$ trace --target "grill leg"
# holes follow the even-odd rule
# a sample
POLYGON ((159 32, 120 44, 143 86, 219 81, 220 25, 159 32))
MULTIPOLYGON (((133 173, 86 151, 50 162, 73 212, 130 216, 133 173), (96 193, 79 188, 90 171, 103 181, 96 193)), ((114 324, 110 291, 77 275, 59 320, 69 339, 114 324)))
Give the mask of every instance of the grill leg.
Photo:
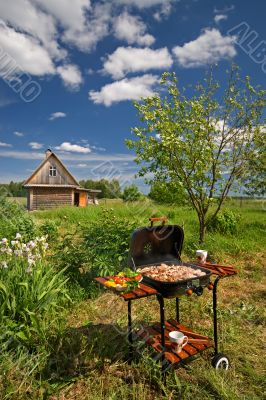
POLYGON ((179 305, 179 299, 177 296, 176 301, 176 320, 179 324, 180 320, 180 316, 179 305))
POLYGON ((129 361, 131 362, 133 358, 133 340, 132 323, 131 306, 131 300, 129 300, 128 303, 128 332, 129 350, 129 361))
POLYGON ((214 349, 215 355, 218 354, 218 336, 217 317, 217 288, 220 278, 220 276, 219 276, 215 279, 214 283, 213 292, 213 319, 214 337, 214 345, 215 345, 214 349))
POLYGON ((165 379, 165 372, 166 367, 165 358, 164 352, 165 354, 165 313, 164 300, 162 296, 163 295, 157 294, 157 299, 159 303, 160 307, 160 316, 161 334, 161 339, 162 351, 161 355, 162 371, 163 376, 165 379))

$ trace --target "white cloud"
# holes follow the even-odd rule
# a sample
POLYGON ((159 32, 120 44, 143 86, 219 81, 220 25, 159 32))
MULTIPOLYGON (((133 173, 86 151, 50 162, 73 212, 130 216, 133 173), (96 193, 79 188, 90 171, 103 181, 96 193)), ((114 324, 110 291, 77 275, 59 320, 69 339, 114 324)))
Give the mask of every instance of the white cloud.
POLYGON ((11 58, 12 62, 14 71, 19 71, 21 70, 30 74, 41 76, 47 74, 54 74, 55 70, 52 59, 46 49, 41 46, 36 39, 17 32, 14 29, 10 28, 4 24, 0 24, 0 47, 8 56, 4 57, 2 55, 0 65, 2 73, 6 68, 5 63, 11 58))
MULTIPOLYGON (((77 154, 69 153, 65 152, 65 153, 60 154, 60 158, 64 160, 78 161, 85 162, 89 161, 106 162, 106 163, 113 162, 117 162, 134 161, 135 156, 131 154, 99 154, 95 153, 87 154, 77 154)), ((0 150, 0 157, 17 159, 22 160, 43 160, 44 156, 42 152, 22 151, 4 150, 0 150)))
POLYGON ((64 42, 72 44, 77 47, 82 51, 87 52, 94 50, 98 42, 100 41, 109 34, 109 28, 112 17, 111 16, 111 3, 98 3, 100 4, 95 4, 91 11, 85 19, 86 23, 81 24, 76 26, 77 27, 72 26, 68 29, 65 30, 62 39, 64 42))
POLYGON ((167 48, 163 48, 155 50, 146 48, 120 47, 115 50, 115 52, 108 56, 107 60, 104 62, 103 71, 106 73, 110 74, 113 78, 118 79, 124 77, 127 73, 131 73, 141 71, 146 71, 152 69, 167 69, 171 67, 173 62, 171 55, 169 53, 167 48))
POLYGON ((43 144, 36 142, 30 142, 29 145, 33 150, 38 150, 42 148, 43 148, 43 144))
POLYGON ((161 5, 167 2, 168 3, 170 2, 166 0, 116 0, 116 3, 131 6, 135 6, 141 9, 144 8, 153 7, 151 6, 161 5))
POLYGON ((57 150, 69 152, 80 153, 86 154, 91 152, 90 148, 88 147, 81 146, 76 144, 72 144, 68 142, 63 142, 62 144, 54 148, 57 150))
POLYGON ((51 114, 49 118, 50 121, 60 118, 62 118, 66 117, 66 113, 62 112, 55 112, 51 114))
POLYGON ((216 16, 215 14, 214 20, 216 24, 217 22, 217 25, 220 21, 225 20, 229 17, 225 14, 218 14, 216 16))
POLYGON ((167 1, 163 3, 160 10, 156 11, 153 15, 154 19, 158 21, 159 22, 168 18, 171 12, 172 8, 171 2, 169 2, 167 1))
POLYGON ((10 24, 17 30, 23 33, 27 33, 40 41, 52 57, 63 58, 66 56, 66 51, 60 48, 57 41, 57 34, 56 21, 52 16, 45 13, 41 10, 37 8, 33 1, 25 0, 13 0, 8 2, 0 1, 0 12, 1 18, 10 24))
POLYGON ((25 135, 23 133, 18 131, 14 131, 13 134, 18 137, 22 137, 25 135))
POLYGON ((224 8, 220 9, 219 10, 216 6, 214 9, 214 13, 223 14, 234 10, 235 8, 235 6, 233 5, 229 5, 231 6, 225 6, 224 8))
POLYGON ((178 62, 181 66, 185 68, 196 67, 216 62, 224 58, 231 58, 236 55, 236 51, 234 45, 234 37, 228 36, 222 36, 218 29, 212 28, 214 29, 207 29, 196 39, 187 43, 182 46, 177 46, 173 48, 173 52, 178 62))
POLYGON ((80 163, 75 166, 79 168, 85 168, 89 166, 85 163, 80 163))
POLYGON ((154 43, 155 39, 152 35, 146 33, 147 27, 143 22, 138 16, 134 16, 129 14, 125 10, 125 12, 119 15, 114 21, 114 34, 116 38, 127 41, 128 44, 132 44, 135 43, 141 45, 148 46, 154 43))
POLYGON ((74 90, 79 88, 79 87, 82 82, 82 77, 81 73, 79 69, 76 65, 72 64, 68 64, 68 65, 61 66, 57 68, 57 71, 63 81, 64 85, 69 88, 74 90))
POLYGON ((147 74, 140 77, 135 77, 130 79, 126 78, 106 85, 102 87, 100 91, 95 91, 91 90, 89 93, 89 97, 94 103, 99 104, 104 104, 105 106, 109 106, 114 103, 130 100, 138 100, 142 97, 150 96, 154 94, 153 87, 158 81, 158 77, 154 75, 147 74))
POLYGON ((100 147, 92 145, 91 147, 90 145, 91 149, 98 151, 104 151, 105 153, 106 149, 107 148, 101 147, 100 147))
POLYGON ((0 142, 0 147, 12 147, 12 145, 4 142, 0 142))

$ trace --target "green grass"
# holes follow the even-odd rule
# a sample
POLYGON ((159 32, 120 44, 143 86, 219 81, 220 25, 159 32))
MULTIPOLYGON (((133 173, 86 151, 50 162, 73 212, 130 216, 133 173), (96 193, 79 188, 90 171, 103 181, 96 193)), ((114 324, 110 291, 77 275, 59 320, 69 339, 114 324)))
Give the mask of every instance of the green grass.
MULTIPOLYGON (((0 380, 0 393, 10 393, 9 397, 17 400, 24 399, 113 400, 143 400, 158 399, 211 400, 215 399, 228 400, 259 400, 265 397, 264 366, 264 358, 262 351, 265 341, 265 308, 266 304, 265 269, 265 205, 262 201, 246 200, 242 202, 229 199, 224 207, 240 215, 239 229, 235 235, 227 235, 216 233, 207 233, 205 247, 214 261, 231 264, 239 268, 239 275, 222 281, 219 285, 219 334, 222 350, 229 356, 232 366, 229 372, 215 372, 210 365, 210 353, 205 352, 198 359, 168 375, 166 385, 161 381, 159 367, 153 364, 147 351, 130 365, 126 361, 126 303, 110 292, 96 292, 92 298, 79 301, 68 312, 67 327, 56 340, 50 359, 46 363, 38 379, 30 372, 35 363, 25 366, 25 376, 22 376, 23 366, 22 359, 11 354, 1 362, 12 365, 4 379, 0 380)), ((112 208, 116 215, 137 219, 137 226, 146 226, 150 216, 167 215, 170 223, 184 225, 185 237, 183 259, 193 259, 195 251, 198 247, 197 220, 195 213, 187 207, 177 207, 158 205, 149 201, 130 204, 125 204, 118 200, 102 200, 99 207, 91 206, 85 209, 70 208, 33 212, 32 216, 38 225, 53 220, 60 226, 60 232, 74 231, 77 224, 85 227, 96 222, 106 208, 112 208)), ((181 322, 212 336, 212 309, 211 292, 206 291, 204 296, 187 298, 183 296, 181 300, 181 322)), ((133 321, 151 322, 159 319, 158 304, 155 299, 147 298, 133 303, 133 321)), ((166 300, 167 317, 174 317, 174 300, 166 300)), ((41 361, 36 358, 36 364, 41 361)))

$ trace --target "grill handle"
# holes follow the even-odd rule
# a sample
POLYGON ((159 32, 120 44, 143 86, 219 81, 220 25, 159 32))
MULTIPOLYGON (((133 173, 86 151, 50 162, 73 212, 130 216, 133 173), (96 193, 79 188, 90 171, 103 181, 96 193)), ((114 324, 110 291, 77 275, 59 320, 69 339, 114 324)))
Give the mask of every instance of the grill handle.
POLYGON ((167 217, 163 216, 161 217, 153 217, 149 218, 150 223, 150 227, 153 227, 154 222, 161 222, 161 225, 164 226, 167 221, 167 217))

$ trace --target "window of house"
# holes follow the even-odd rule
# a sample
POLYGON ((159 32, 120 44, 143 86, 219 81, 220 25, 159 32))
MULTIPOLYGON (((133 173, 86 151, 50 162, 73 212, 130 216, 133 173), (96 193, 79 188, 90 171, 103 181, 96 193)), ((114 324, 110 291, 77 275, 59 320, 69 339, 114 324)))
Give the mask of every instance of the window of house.
POLYGON ((55 177, 57 175, 57 171, 55 166, 50 166, 49 173, 50 176, 55 177))

